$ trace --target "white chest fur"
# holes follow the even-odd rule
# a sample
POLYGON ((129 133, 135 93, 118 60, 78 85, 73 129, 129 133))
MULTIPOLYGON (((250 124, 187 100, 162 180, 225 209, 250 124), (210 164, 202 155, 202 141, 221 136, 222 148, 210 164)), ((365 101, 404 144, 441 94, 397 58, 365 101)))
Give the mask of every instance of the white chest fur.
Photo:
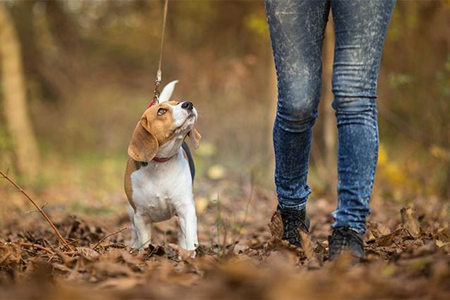
POLYGON ((133 194, 133 200, 136 207, 136 213, 147 215, 152 222, 159 222, 169 219, 177 213, 181 213, 184 208, 193 204, 192 187, 192 181, 187 160, 185 160, 180 150, 175 157, 168 161, 163 163, 154 162, 154 161, 149 162, 147 166, 143 167, 131 174, 131 178, 133 194))
POLYGON ((136 210, 130 209, 130 216, 133 224, 131 248, 143 248, 149 244, 151 236, 151 223, 163 221, 169 219, 174 215, 178 216, 181 230, 178 238, 180 246, 186 249, 191 250, 195 249, 198 243, 197 238, 197 222, 196 218, 192 187, 192 180, 188 162, 183 156, 181 148, 173 158, 166 162, 161 163, 152 161, 131 174, 132 196, 136 210))

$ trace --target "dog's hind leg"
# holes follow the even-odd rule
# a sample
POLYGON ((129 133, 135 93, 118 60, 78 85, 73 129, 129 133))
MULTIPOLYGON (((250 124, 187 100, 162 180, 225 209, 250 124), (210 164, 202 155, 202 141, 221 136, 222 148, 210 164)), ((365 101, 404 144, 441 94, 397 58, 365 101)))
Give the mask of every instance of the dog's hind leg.
POLYGON ((138 245, 137 246, 138 241, 137 237, 136 228, 134 224, 134 209, 128 203, 129 218, 130 216, 131 226, 131 237, 129 245, 131 249, 136 249, 138 245))
POLYGON ((147 222, 146 221, 144 217, 138 213, 136 213, 133 218, 135 230, 136 232, 137 241, 136 246, 139 250, 143 250, 145 248, 150 244, 151 240, 151 224, 147 222))

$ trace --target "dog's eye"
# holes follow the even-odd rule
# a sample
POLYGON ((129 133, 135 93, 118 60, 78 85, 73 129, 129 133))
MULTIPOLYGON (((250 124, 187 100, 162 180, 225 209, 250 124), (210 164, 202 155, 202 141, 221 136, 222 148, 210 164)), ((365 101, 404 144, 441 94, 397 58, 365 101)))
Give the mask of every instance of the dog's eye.
POLYGON ((159 108, 157 114, 159 116, 161 116, 167 112, 167 109, 163 108, 159 108))

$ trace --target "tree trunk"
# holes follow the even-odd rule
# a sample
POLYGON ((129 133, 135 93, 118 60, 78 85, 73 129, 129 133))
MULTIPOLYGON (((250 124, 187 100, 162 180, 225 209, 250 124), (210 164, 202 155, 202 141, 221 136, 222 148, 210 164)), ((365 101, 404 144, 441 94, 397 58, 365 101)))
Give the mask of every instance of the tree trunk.
POLYGON ((15 156, 17 169, 25 178, 31 178, 35 176, 37 172, 39 163, 39 158, 37 144, 32 128, 26 104, 26 88, 24 78, 20 45, 13 24, 6 8, 0 2, 0 59, 4 109, 8 132, 11 138, 15 156))

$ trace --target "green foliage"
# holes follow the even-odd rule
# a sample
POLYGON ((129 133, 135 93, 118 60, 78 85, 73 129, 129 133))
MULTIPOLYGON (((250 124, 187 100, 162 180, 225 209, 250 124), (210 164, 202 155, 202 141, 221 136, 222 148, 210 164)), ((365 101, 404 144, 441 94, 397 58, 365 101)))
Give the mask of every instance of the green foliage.
POLYGON ((245 26, 251 31, 255 33, 259 38, 267 39, 269 35, 268 31, 268 27, 265 15, 261 14, 252 13, 245 18, 244 21, 245 26))
POLYGON ((413 78, 412 76, 407 74, 403 74, 389 73, 388 78, 389 81, 388 81, 391 88, 397 88, 407 84, 413 82, 413 78))
POLYGON ((3 126, 1 127, 0 128, 0 153, 5 153, 3 152, 11 151, 11 140, 6 129, 7 128, 3 126))

